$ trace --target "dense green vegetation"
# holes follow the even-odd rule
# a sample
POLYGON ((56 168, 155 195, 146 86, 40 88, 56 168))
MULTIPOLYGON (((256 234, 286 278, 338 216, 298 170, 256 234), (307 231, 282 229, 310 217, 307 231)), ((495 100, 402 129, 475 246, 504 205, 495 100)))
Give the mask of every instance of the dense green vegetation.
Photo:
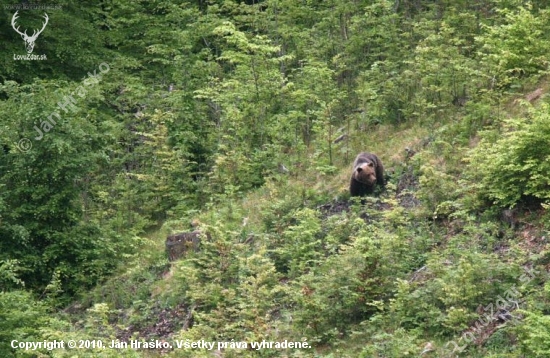
MULTIPOLYGON (((550 262, 550 104, 547 96, 550 44, 550 9, 546 1, 494 0, 386 0, 140 1, 104 0, 82 4, 60 0, 61 10, 46 10, 50 21, 35 43, 34 54, 48 56, 44 61, 15 60, 26 53, 21 37, 9 25, 15 9, 1 7, 4 65, 0 70, 0 357, 212 357, 407 357, 547 357, 550 353, 550 285, 547 281, 550 262), (180 349, 98 349, 25 351, 11 348, 11 341, 96 340, 125 342, 132 338, 144 341, 308 342, 310 349, 180 349), (350 165, 359 151, 370 151, 380 156, 388 172, 388 186, 362 204, 347 193, 350 165), (167 234, 193 230, 191 223, 204 233, 199 249, 169 263, 164 247, 167 234)), ((21 28, 41 28, 44 10, 21 10, 17 21, 21 28)))

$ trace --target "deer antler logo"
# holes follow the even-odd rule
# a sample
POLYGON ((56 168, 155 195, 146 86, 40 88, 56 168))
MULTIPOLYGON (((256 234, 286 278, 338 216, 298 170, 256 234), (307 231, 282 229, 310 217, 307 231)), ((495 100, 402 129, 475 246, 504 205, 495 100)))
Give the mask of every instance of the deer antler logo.
POLYGON ((49 19, 47 14, 45 12, 44 17, 45 21, 41 30, 33 30, 33 35, 29 37, 26 33, 26 29, 24 33, 23 33, 19 31, 19 25, 16 29, 16 23, 18 11, 16 11, 12 18, 11 24, 13 28, 17 33, 21 35, 21 36, 25 42, 25 46, 28 53, 32 53, 34 48, 35 42, 40 33, 43 31, 47 24, 49 19))

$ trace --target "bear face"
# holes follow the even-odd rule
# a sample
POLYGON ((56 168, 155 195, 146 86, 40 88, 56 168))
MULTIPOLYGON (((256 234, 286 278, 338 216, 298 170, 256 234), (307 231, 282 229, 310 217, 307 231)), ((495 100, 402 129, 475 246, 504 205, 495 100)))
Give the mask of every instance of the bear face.
POLYGON ((357 156, 354 162, 350 185, 350 192, 351 196, 362 196, 373 193, 375 185, 385 186, 384 175, 384 168, 379 158, 375 154, 364 152, 357 156))
POLYGON ((353 178, 357 181, 364 184, 372 186, 376 183, 377 180, 375 168, 375 164, 370 161, 369 162, 361 164, 355 167, 353 174, 353 178))

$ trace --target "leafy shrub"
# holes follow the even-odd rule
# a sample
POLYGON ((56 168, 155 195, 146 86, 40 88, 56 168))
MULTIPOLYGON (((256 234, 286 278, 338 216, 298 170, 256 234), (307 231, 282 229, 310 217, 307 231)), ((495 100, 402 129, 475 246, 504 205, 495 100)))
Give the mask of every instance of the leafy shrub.
POLYGON ((475 180, 479 181, 478 187, 480 195, 492 201, 500 207, 510 207, 522 200, 531 197, 544 201, 550 199, 550 145, 550 116, 548 104, 544 104, 538 109, 531 109, 529 117, 512 119, 505 122, 505 131, 499 134, 493 131, 485 133, 479 145, 471 153, 471 159, 470 171, 475 180))
POLYGON ((489 67, 488 71, 497 77, 501 85, 508 85, 514 77, 536 74, 547 69, 548 63, 547 55, 550 48, 550 43, 544 34, 548 32, 548 10, 542 10, 536 15, 529 4, 527 7, 521 6, 514 10, 506 9, 499 9, 504 23, 486 27, 486 34, 475 39, 481 46, 481 56, 485 64, 489 67))
POLYGON ((395 279, 402 277, 416 264, 417 257, 424 248, 416 245, 407 238, 411 232, 388 232, 388 227, 378 223, 370 225, 365 224, 362 219, 356 218, 352 222, 356 229, 349 243, 340 246, 338 254, 330 256, 311 269, 308 273, 297 278, 295 282, 295 289, 292 294, 295 305, 293 316, 297 326, 313 335, 316 340, 330 343, 337 335, 347 333, 351 325, 355 324, 365 319, 375 311, 373 301, 386 300, 392 293, 395 279))
POLYGON ((420 175, 419 179, 420 187, 417 193, 417 196, 425 206, 429 214, 436 217, 439 215, 447 215, 451 212, 448 208, 449 202, 453 202, 457 196, 457 189, 455 177, 445 172, 436 164, 428 163, 421 164, 420 171, 420 175))
POLYGON ((418 338, 413 334, 401 328, 392 333, 378 332, 372 338, 373 342, 364 347, 359 357, 361 358, 374 357, 393 357, 416 356, 421 352, 418 342, 418 338))
POLYGON ((525 318, 522 324, 517 328, 519 341, 520 345, 525 353, 532 357, 547 357, 550 353, 550 316, 538 312, 522 311, 525 315, 525 318))
POLYGON ((282 241, 280 246, 274 250, 276 259, 282 266, 283 272, 288 269, 290 277, 295 277, 308 268, 316 264, 322 256, 321 225, 321 221, 317 216, 317 212, 308 208, 294 211, 293 216, 298 223, 287 228, 282 236, 282 241))
POLYGON ((44 305, 32 298, 31 294, 27 292, 18 290, 10 292, 0 292, 0 356, 5 357, 10 357, 13 353, 9 343, 13 340, 24 341, 40 341, 40 336, 39 331, 46 321, 47 317, 44 305))
MULTIPOLYGON (((79 322, 79 329, 75 331, 75 327, 71 323, 59 318, 50 318, 48 325, 41 330, 42 340, 53 341, 67 341, 72 340, 78 343, 88 341, 89 344, 83 343, 87 348, 79 348, 78 357, 90 358, 95 357, 107 358, 124 357, 141 357, 139 351, 132 349, 119 349, 105 348, 110 345, 112 340, 116 340, 117 328, 110 323, 118 313, 118 311, 110 309, 108 305, 104 303, 99 303, 88 309, 85 318, 79 322), (103 348, 99 347, 97 343, 100 340, 103 344, 103 348)), ((53 357, 57 358, 74 357, 74 350, 68 349, 55 349, 49 353, 53 357)))
POLYGON ((518 280, 517 267, 510 269, 510 265, 500 262, 496 256, 466 250, 469 241, 464 238, 456 238, 460 242, 449 243, 450 249, 446 254, 433 256, 427 263, 426 270, 423 274, 424 278, 414 282, 398 280, 396 293, 390 304, 394 322, 398 322, 408 328, 419 328, 433 335, 446 335, 459 332, 467 328, 476 319, 475 309, 480 305, 485 306, 495 301, 508 288, 518 280))
POLYGON ((515 315, 523 318, 518 324, 510 327, 509 331, 517 336, 518 347, 525 356, 534 357, 546 357, 550 352, 550 317, 547 315, 550 308, 550 283, 546 282, 542 287, 535 286, 533 290, 526 297, 526 304, 522 305, 527 308, 516 311, 515 315))

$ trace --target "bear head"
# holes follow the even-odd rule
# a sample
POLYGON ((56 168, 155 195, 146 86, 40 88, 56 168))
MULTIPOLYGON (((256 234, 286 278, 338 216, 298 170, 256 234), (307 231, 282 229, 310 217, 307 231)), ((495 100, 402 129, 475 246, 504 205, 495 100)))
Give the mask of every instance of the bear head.
POLYGON ((370 161, 360 163, 355 166, 353 173, 353 178, 357 181, 366 185, 373 186, 377 182, 376 171, 376 166, 374 162, 370 161))

